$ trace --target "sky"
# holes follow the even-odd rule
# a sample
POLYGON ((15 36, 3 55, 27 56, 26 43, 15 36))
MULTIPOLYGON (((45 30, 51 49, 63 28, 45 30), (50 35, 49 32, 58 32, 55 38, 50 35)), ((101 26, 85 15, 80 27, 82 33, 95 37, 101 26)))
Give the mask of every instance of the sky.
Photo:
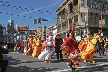
POLYGON ((61 4, 64 0, 0 0, 0 24, 5 24, 3 25, 7 26, 8 21, 11 16, 14 21, 15 26, 15 28, 17 23, 17 26, 28 26, 29 24, 29 28, 32 29, 36 29, 37 27, 46 26, 51 26, 56 23, 57 19, 56 21, 57 15, 56 17, 56 12, 55 12, 56 10, 61 4), (48 19, 48 21, 44 22, 43 21, 41 25, 37 24, 34 24, 34 19, 37 18, 35 19, 40 18, 48 19))

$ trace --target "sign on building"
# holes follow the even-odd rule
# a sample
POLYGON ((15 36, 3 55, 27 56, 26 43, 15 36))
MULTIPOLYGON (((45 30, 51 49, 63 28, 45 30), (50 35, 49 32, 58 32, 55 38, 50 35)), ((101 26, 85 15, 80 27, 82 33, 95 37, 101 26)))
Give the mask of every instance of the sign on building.
POLYGON ((100 26, 104 26, 105 24, 105 19, 101 20, 99 20, 99 24, 100 26))

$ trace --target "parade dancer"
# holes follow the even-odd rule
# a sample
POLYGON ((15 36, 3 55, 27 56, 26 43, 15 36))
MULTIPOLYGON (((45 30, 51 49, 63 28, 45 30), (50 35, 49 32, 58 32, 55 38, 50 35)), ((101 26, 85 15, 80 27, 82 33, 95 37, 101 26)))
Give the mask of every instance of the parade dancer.
POLYGON ((108 54, 108 38, 107 36, 105 43, 105 52, 107 56, 108 54))
POLYGON ((69 58, 70 62, 67 63, 69 69, 70 67, 72 70, 72 72, 75 72, 76 69, 79 65, 80 54, 79 54, 78 50, 74 50, 76 51, 69 54, 69 58))
POLYGON ((49 35, 47 40, 43 43, 42 48, 43 46, 42 50, 43 49, 41 53, 38 57, 39 60, 44 61, 50 63, 51 62, 51 58, 54 52, 55 52, 54 48, 54 44, 53 37, 52 35, 49 35))
MULTIPOLYGON (((83 39, 85 40, 81 41, 78 47, 80 51, 81 56, 83 53, 83 51, 84 53, 86 49, 88 44, 91 40, 90 36, 88 35, 83 39)), ((86 62, 86 59, 84 59, 84 62, 86 62)))
POLYGON ((35 40, 34 46, 35 44, 34 49, 32 54, 33 58, 36 58, 40 55, 41 51, 41 38, 39 37, 35 37, 34 41, 35 40))
POLYGON ((23 55, 26 55, 27 53, 27 40, 24 40, 24 48, 23 55))
POLYGON ((81 58, 84 60, 87 60, 89 57, 90 61, 89 63, 94 63, 95 62, 93 56, 94 52, 95 53, 97 49, 97 44, 98 40, 100 37, 100 35, 96 34, 94 34, 94 36, 92 40, 87 44, 87 47, 85 51, 81 54, 81 58))
POLYGON ((19 53, 21 45, 19 41, 16 46, 17 48, 17 53, 19 53))
MULTIPOLYGON (((77 50, 78 52, 78 45, 76 39, 74 37, 74 33, 72 31, 69 33, 69 37, 67 37, 65 42, 61 45, 62 49, 63 47, 66 48, 67 47, 68 48, 67 53, 69 56, 77 50)), ((71 66, 72 70, 72 72, 75 68, 72 67, 73 63, 72 65, 73 61, 74 60, 71 60, 71 64, 67 66, 71 66)), ((68 59, 70 60, 70 58, 68 59)), ((68 62, 70 63, 70 61, 68 62)))
POLYGON ((31 38, 33 37, 29 38, 28 45, 28 50, 26 54, 26 55, 31 56, 32 56, 33 50, 33 38, 31 38))
POLYGON ((74 37, 74 33, 72 31, 69 33, 69 37, 67 37, 65 42, 60 46, 62 47, 66 47, 66 45, 68 49, 68 53, 71 53, 78 49, 78 44, 75 38, 74 37))

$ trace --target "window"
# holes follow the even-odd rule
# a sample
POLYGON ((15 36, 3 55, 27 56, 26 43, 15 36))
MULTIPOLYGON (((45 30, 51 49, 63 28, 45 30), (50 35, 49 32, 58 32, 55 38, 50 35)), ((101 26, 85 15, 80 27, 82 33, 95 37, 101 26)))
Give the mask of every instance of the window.
POLYGON ((81 0, 81 7, 85 7, 85 0, 81 0))
POLYGON ((62 30, 64 31, 66 28, 66 23, 65 21, 62 25, 62 30))
POLYGON ((101 1, 100 5, 100 9, 101 11, 103 7, 103 3, 101 1))
POLYGON ((106 9, 105 8, 105 4, 106 3, 102 2, 102 10, 106 9))
POLYGON ((81 13, 82 22, 86 22, 86 14, 85 13, 81 13))
POLYGON ((69 5, 69 13, 72 12, 73 12, 72 8, 73 10, 73 6, 72 1, 69 5))
POLYGON ((98 24, 99 22, 99 15, 97 14, 95 14, 95 23, 98 24))
POLYGON ((69 19, 69 24, 72 24, 72 18, 69 19))
POLYGON ((92 8, 92 0, 90 0, 90 8, 92 8))
POLYGON ((107 12, 108 10, 108 4, 107 6, 107 12))
POLYGON ((57 13, 57 24, 59 21, 59 15, 57 13))
POLYGON ((81 29, 81 34, 84 35, 86 34, 86 29, 81 29))
POLYGON ((100 1, 97 2, 98 8, 100 11, 100 1))
POLYGON ((92 22, 92 13, 90 13, 90 22, 92 22))
POLYGON ((95 18, 94 20, 95 17, 93 12, 92 15, 92 21, 94 24, 95 18))
POLYGON ((75 7, 78 3, 78 0, 74 0, 74 5, 75 7))
POLYGON ((78 15, 76 15, 74 19, 75 19, 75 23, 78 22, 78 15))
POLYGON ((62 13, 62 18, 65 19, 65 8, 61 11, 62 13))
POLYGON ((105 2, 105 6, 104 10, 107 11, 107 4, 105 2))
POLYGON ((93 6, 93 8, 96 8, 96 0, 95 0, 93 6))
POLYGON ((108 27, 108 14, 106 17, 106 23, 108 27))
POLYGON ((107 20, 106 16, 107 15, 104 15, 105 23, 106 26, 106 18, 107 20))
POLYGON ((99 16, 100 15, 96 14, 96 24, 99 24, 99 16))

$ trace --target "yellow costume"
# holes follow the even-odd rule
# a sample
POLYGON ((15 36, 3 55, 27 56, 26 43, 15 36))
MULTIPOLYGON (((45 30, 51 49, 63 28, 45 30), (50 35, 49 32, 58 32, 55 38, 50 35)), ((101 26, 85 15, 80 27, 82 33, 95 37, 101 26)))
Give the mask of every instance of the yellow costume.
POLYGON ((27 48, 29 48, 27 52, 26 51, 26 55, 27 55, 31 56, 33 52, 33 48, 34 44, 33 46, 33 40, 31 39, 29 39, 29 44, 28 42, 29 47, 27 48))
POLYGON ((14 52, 16 52, 17 48, 15 44, 14 48, 14 52))
POLYGON ((97 49, 97 44, 96 46, 97 42, 97 40, 101 37, 99 35, 95 34, 93 39, 89 42, 85 51, 81 54, 81 58, 85 60, 88 60, 86 59, 90 58, 90 62, 94 62, 93 54, 94 54, 97 49))
MULTIPOLYGON (((85 51, 87 47, 87 46, 91 40, 90 36, 88 35, 83 39, 85 40, 81 41, 78 47, 80 51, 80 55, 84 56, 83 55, 83 54, 85 51)), ((86 62, 87 57, 86 59, 85 57, 84 62, 86 62)))
POLYGON ((34 38, 34 49, 32 54, 33 58, 36 58, 40 55, 41 51, 41 39, 40 38, 36 38, 35 40, 34 38))
POLYGON ((83 41, 80 42, 78 47, 80 51, 81 52, 85 51, 86 47, 91 40, 90 36, 86 36, 88 37, 85 37, 83 41))
POLYGON ((61 47, 60 50, 62 50, 63 58, 68 58, 68 52, 67 54, 68 50, 68 47, 66 45, 65 47, 61 47))

